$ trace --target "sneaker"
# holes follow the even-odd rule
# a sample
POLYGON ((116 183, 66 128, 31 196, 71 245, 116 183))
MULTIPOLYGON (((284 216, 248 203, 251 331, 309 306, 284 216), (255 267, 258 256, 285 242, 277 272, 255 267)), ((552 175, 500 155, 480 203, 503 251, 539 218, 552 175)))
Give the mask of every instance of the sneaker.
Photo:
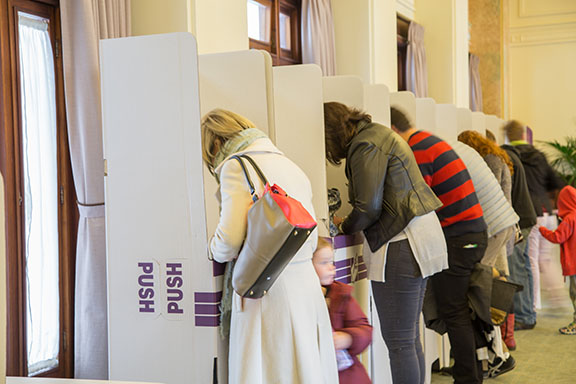
POLYGON ((534 328, 536 324, 536 321, 534 324, 530 324, 519 322, 515 322, 514 325, 514 329, 515 331, 524 330, 530 330, 534 328))
POLYGON ((483 372, 484 379, 493 378, 501 375, 514 369, 516 364, 515 359, 510 355, 507 360, 504 361, 500 358, 496 358, 493 363, 489 364, 488 370, 483 372))
POLYGON ((576 335, 576 321, 572 321, 568 326, 560 328, 559 331, 561 334, 568 335, 576 335))

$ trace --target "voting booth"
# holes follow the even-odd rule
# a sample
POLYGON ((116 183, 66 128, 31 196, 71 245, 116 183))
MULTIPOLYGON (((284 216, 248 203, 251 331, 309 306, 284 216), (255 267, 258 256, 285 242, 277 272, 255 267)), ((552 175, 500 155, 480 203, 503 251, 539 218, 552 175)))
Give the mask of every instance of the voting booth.
POLYGON ((485 115, 485 121, 484 130, 483 134, 485 135, 487 129, 492 132, 496 138, 498 146, 504 144, 504 138, 505 134, 503 130, 502 131, 503 121, 495 115, 485 115))
POLYGON ((326 169, 322 81, 322 73, 320 67, 316 65, 295 65, 273 67, 273 105, 275 122, 274 131, 275 145, 289 158, 293 161, 303 170, 310 180, 312 187, 314 208, 319 236, 329 237, 329 220, 326 175, 326 169))
POLYGON ((471 112, 471 117, 472 129, 484 135, 486 130, 486 116, 484 113, 475 111, 476 112, 471 112))
MULTIPOLYGON (((392 383, 387 349, 381 335, 379 319, 375 306, 371 299, 369 283, 366 279, 367 272, 363 257, 363 237, 360 233, 355 235, 340 235, 334 238, 335 260, 337 271, 336 280, 354 285, 354 296, 374 327, 372 344, 366 352, 360 356, 361 361, 367 368, 374 384, 392 383)), ((389 126, 389 94, 388 89, 385 85, 365 86, 357 76, 333 76, 323 78, 324 102, 339 102, 351 107, 360 109, 373 116, 373 121, 389 126)), ((344 171, 345 159, 338 168, 327 164, 327 182, 328 188, 335 187, 339 189, 342 201, 342 207, 336 214, 340 216, 346 216, 351 210, 348 200, 347 180, 344 171)))
POLYGON ((467 108, 457 108, 457 133, 459 134, 465 131, 472 130, 474 130, 472 122, 472 112, 467 108))
POLYGON ((172 34, 102 40, 100 48, 104 153, 106 164, 105 183, 109 310, 109 374, 111 380, 142 381, 156 381, 169 384, 213 382, 217 360, 217 335, 219 293, 213 278, 213 266, 207 255, 206 215, 202 172, 197 48, 194 37, 187 33, 172 34))
POLYGON ((436 128, 436 104, 433 98, 417 98, 415 102, 416 104, 416 117, 415 126, 417 129, 426 131, 431 133, 435 132, 436 128))

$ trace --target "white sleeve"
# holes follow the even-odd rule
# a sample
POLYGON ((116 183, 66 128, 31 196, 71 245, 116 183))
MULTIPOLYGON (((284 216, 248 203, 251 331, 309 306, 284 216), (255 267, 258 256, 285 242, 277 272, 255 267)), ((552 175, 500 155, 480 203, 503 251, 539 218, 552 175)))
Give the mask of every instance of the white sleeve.
POLYGON ((247 182, 238 162, 234 160, 229 160, 223 166, 220 173, 220 181, 221 201, 219 222, 214 235, 211 241, 210 248, 213 258, 218 262, 229 262, 237 257, 246 236, 247 222, 247 213, 252 203, 247 182))

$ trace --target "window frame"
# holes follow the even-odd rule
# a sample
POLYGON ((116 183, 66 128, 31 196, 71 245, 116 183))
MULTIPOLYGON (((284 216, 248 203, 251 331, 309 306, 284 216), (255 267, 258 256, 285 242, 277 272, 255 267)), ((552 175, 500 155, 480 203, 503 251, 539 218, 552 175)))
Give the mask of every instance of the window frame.
POLYGON ((0 120, 2 124, 0 131, 0 169, 5 179, 6 193, 7 309, 7 344, 6 359, 7 376, 28 376, 26 333, 26 306, 24 231, 22 194, 23 182, 21 177, 22 157, 20 91, 20 84, 17 16, 19 11, 37 15, 51 20, 49 31, 54 55, 56 101, 58 175, 59 199, 58 203, 60 322, 59 367, 42 373, 35 376, 73 378, 73 350, 75 253, 78 219, 68 143, 65 108, 62 55, 60 51, 61 32, 59 0, 0 0, 0 120))
POLYGON ((407 91, 406 72, 407 51, 408 41, 408 29, 411 21, 401 15, 397 14, 397 65, 398 91, 407 91))
POLYGON ((293 65, 302 63, 301 34, 301 0, 252 0, 271 8, 270 37, 270 44, 256 39, 249 38, 249 48, 264 50, 270 53, 272 57, 273 65, 293 65), (281 12, 290 15, 290 29, 291 49, 287 50, 280 47, 279 20, 281 12))

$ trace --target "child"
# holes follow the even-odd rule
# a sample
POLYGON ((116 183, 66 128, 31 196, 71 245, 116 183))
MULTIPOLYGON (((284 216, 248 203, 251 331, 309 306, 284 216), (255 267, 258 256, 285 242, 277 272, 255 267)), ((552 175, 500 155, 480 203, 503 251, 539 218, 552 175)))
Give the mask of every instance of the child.
POLYGON ((322 284, 325 295, 333 330, 334 343, 337 351, 340 384, 367 384, 372 383, 365 369, 356 356, 362 352, 372 341, 372 327, 358 304, 351 295, 352 287, 334 280, 336 272, 333 260, 333 252, 332 245, 323 238, 319 238, 317 248, 313 256, 313 264, 322 284))
POLYGON ((571 186, 566 186, 560 192, 558 198, 558 216, 563 220, 555 231, 551 231, 542 226, 539 229, 540 233, 548 240, 554 243, 561 244, 561 260, 563 275, 568 277, 570 282, 570 297, 575 310, 573 321, 567 326, 559 329, 560 333, 566 335, 576 335, 576 233, 576 189, 571 186))

